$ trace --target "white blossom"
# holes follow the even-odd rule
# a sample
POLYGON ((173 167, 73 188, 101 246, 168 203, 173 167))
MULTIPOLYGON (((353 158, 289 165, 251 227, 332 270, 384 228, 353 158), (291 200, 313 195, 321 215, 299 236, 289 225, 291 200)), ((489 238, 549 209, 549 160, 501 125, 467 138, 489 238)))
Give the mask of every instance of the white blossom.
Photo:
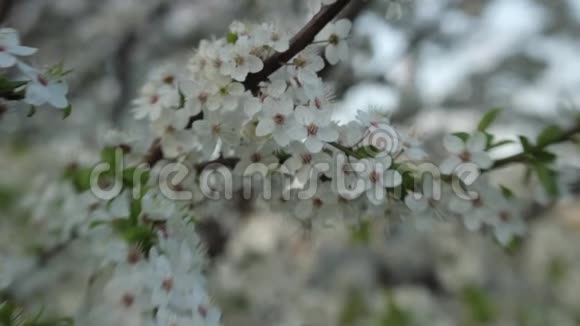
POLYGON ((335 65, 340 61, 344 61, 348 59, 348 45, 346 41, 352 27, 352 23, 347 19, 341 19, 333 23, 329 24, 317 35, 316 40, 319 41, 323 41, 327 42, 325 49, 325 58, 331 65, 335 65))
POLYGON ((453 174, 457 167, 466 163, 473 163, 479 168, 484 170, 492 167, 493 161, 487 152, 485 151, 487 139, 484 133, 478 132, 477 131, 475 134, 471 135, 467 141, 465 142, 457 136, 453 135, 447 135, 444 139, 444 145, 446 149, 451 155, 440 164, 440 169, 443 174, 453 174))
POLYGON ((23 56, 28 56, 33 54, 37 52, 37 49, 25 46, 20 45, 20 39, 17 31, 11 28, 0 28, 0 68, 6 68, 14 66, 18 61, 18 57, 23 56))

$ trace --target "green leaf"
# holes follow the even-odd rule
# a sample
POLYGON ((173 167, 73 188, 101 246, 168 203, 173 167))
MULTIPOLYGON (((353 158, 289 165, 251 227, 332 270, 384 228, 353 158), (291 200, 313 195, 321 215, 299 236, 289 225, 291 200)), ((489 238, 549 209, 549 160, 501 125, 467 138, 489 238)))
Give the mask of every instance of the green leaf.
POLYGON ((532 165, 540 182, 548 195, 554 197, 558 195, 559 190, 558 189, 557 178, 558 176, 556 171, 550 169, 547 165, 537 162, 532 165))
POLYGON ((389 298, 387 309, 379 324, 381 326, 409 326, 413 325, 411 315, 407 312, 403 310, 396 304, 392 298, 389 298))
POLYGON ((86 191, 90 189, 90 179, 92 168, 73 166, 68 168, 67 168, 64 174, 64 178, 69 180, 73 185, 78 192, 82 192, 86 191))
POLYGON ((497 108, 487 112, 482 118, 479 123, 478 126, 477 130, 482 132, 486 131, 497 118, 499 114, 501 111, 501 109, 497 108))
POLYGON ((226 37, 227 43, 231 44, 235 44, 239 38, 237 33, 231 32, 229 32, 226 37))
POLYGON ((514 197, 514 194, 512 190, 502 185, 498 186, 500 187, 502 194, 505 198, 510 199, 514 197))
POLYGON ((338 323, 341 326, 348 326, 355 325, 359 322, 361 318, 368 314, 368 308, 360 292, 355 290, 351 290, 347 296, 341 311, 338 323))
POLYGON ((131 167, 123 170, 123 181, 124 185, 130 188, 134 187, 139 186, 143 187, 147 182, 149 180, 150 172, 147 170, 136 167, 131 167))
POLYGON ((459 138, 465 142, 470 138, 470 134, 466 132, 457 132, 452 134, 453 135, 459 138))
POLYGON ((538 135, 537 140, 537 147, 542 148, 554 143, 561 137, 562 133, 562 129, 556 125, 552 125, 547 127, 538 135))
POLYGON ((63 120, 69 117, 72 112, 72 104, 68 103, 70 104, 65 108, 63 110, 63 120))
POLYGON ((15 91, 14 90, 27 84, 29 82, 23 81, 16 81, 10 80, 5 77, 1 75, 0 76, 0 93, 11 92, 15 91))
POLYGON ((370 242, 371 236, 370 227, 371 229, 370 223, 366 221, 363 221, 352 228, 351 233, 351 240, 356 244, 367 244, 370 242))
POLYGON ((531 153, 534 151, 534 147, 530 142, 528 138, 524 136, 519 136, 519 138, 523 148, 523 151, 526 153, 531 153))
POLYGON ((463 302, 468 310, 471 316, 471 320, 481 325, 491 323, 495 320, 496 316, 496 309, 491 300, 489 299, 487 294, 481 289, 477 287, 473 286, 468 286, 463 289, 462 294, 463 302))
POLYGON ((557 157, 556 155, 550 152, 546 151, 538 151, 533 154, 535 159, 540 162, 545 163, 551 163, 555 161, 557 157))
POLYGON ((503 140, 496 143, 492 143, 487 149, 488 150, 499 147, 506 145, 516 143, 512 140, 503 140))
POLYGON ((29 111, 27 115, 27 117, 31 117, 35 115, 36 111, 36 107, 33 105, 31 105, 29 109, 29 111))

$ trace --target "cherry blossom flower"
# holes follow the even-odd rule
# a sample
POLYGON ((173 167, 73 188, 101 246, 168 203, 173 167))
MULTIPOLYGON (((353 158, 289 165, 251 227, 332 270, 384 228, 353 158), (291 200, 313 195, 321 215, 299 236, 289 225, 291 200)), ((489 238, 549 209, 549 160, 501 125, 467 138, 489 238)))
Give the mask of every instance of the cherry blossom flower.
POLYGON ((279 100, 268 98, 264 101, 263 109, 258 119, 258 123, 255 131, 257 136, 261 137, 262 136, 271 135, 278 145, 283 147, 288 145, 290 143, 292 130, 296 128, 296 122, 293 116, 294 104, 291 98, 286 97, 279 100))
POLYGON ((390 169, 392 162, 391 156, 386 156, 378 159, 363 159, 359 162, 364 166, 364 169, 361 173, 365 180, 366 196, 370 203, 374 205, 382 205, 386 200, 386 187, 396 187, 402 184, 402 176, 398 171, 390 169))
POLYGON ((175 108, 179 105, 179 95, 175 88, 166 85, 160 86, 153 83, 148 83, 143 86, 140 93, 140 97, 133 101, 134 107, 132 111, 136 119, 143 119, 147 117, 152 121, 156 120, 160 118, 164 110, 175 108))
POLYGON ((24 101, 29 104, 37 106, 47 103, 56 108, 63 109, 69 105, 66 96, 68 92, 68 86, 63 80, 57 80, 52 77, 41 74, 35 69, 23 63, 18 62, 18 66, 23 73, 28 77, 29 81, 26 87, 26 92, 24 101))
POLYGON ((299 182, 304 183, 319 172, 327 172, 330 170, 331 156, 323 152, 313 153, 302 143, 295 142, 290 145, 289 150, 292 156, 284 162, 284 166, 291 172, 299 182))
POLYGON ((31 47, 21 46, 19 36, 17 31, 13 29, 9 28, 0 28, 0 68, 6 68, 14 66, 18 61, 17 57, 22 56, 28 56, 33 54, 37 52, 37 49, 31 47))
POLYGON ((241 94, 244 94, 244 86, 240 83, 234 81, 229 78, 223 76, 216 79, 215 82, 215 93, 210 95, 207 101, 207 106, 210 111, 215 111, 221 108, 226 111, 233 111, 238 106, 241 94))
POLYGON ((252 48, 249 39, 246 37, 240 37, 233 46, 233 50, 226 52, 223 58, 224 63, 221 68, 221 72, 222 74, 231 76, 233 79, 241 82, 245 80, 248 73, 255 73, 259 71, 263 68, 263 63, 261 59, 251 53, 252 48))
POLYGON ((440 169, 443 174, 453 174, 457 167, 466 163, 473 163, 479 168, 484 170, 490 168, 494 162, 485 150, 486 144, 486 135, 480 132, 476 132, 465 142, 460 138, 454 135, 447 135, 444 139, 444 145, 448 152, 452 154, 440 164, 440 169))
POLYGON ((320 116, 317 116, 311 112, 301 111, 297 111, 296 118, 301 128, 297 128, 293 129, 292 136, 295 140, 299 140, 301 141, 305 139, 305 147, 313 153, 317 153, 321 151, 325 143, 336 141, 339 135, 335 124, 331 123, 329 117, 324 115, 320 116))
POLYGON ((274 145, 270 142, 266 142, 265 144, 255 143, 242 145, 239 150, 240 152, 240 160, 237 164, 233 172, 240 175, 251 175, 256 172, 260 172, 265 168, 268 170, 272 170, 276 168, 278 164, 278 159, 274 153, 275 149, 274 145))
POLYGON ((208 156, 212 154, 220 141, 227 145, 231 145, 238 144, 240 140, 240 135, 237 125, 238 117, 233 113, 226 114, 212 113, 205 116, 203 120, 198 120, 193 123, 192 129, 199 139, 204 153, 208 156))
POLYGON ((317 41, 323 41, 328 42, 325 48, 325 58, 331 65, 335 65, 340 61, 344 61, 348 59, 348 46, 346 40, 351 30, 352 24, 348 19, 341 19, 333 23, 328 25, 320 32, 316 38, 317 41))
POLYGON ((287 67, 288 72, 293 76, 296 76, 301 83, 308 84, 316 84, 319 79, 318 78, 317 73, 324 68, 324 61, 315 51, 307 49, 300 53, 294 58, 292 59, 290 63, 287 67))

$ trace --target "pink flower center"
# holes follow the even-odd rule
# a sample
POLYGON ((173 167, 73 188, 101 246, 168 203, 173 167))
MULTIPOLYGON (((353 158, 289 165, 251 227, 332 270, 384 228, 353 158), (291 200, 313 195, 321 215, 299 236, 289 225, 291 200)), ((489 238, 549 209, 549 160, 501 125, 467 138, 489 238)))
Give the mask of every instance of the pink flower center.
POLYGON ((155 94, 156 95, 152 95, 149 100, 151 105, 156 104, 159 100, 160 99, 159 95, 155 94))
POLYGON ((213 134, 216 135, 220 134, 221 130, 221 126, 218 124, 214 124, 216 125, 213 125, 211 129, 213 134))
POLYGON ((285 116, 281 114, 276 114, 273 118, 274 122, 278 125, 280 125, 284 124, 285 120, 285 116))
POLYGON ((124 307, 128 308, 132 306, 133 305, 135 301, 135 297, 133 294, 127 293, 123 295, 121 299, 121 303, 124 307))
POLYGON ((198 99, 201 104, 205 104, 207 102, 209 95, 207 92, 202 92, 198 95, 198 99))
POLYGON ((464 153, 459 154, 459 158, 464 162, 469 162, 471 159, 471 153, 467 151, 462 152, 464 153))
POLYGON ((332 34, 329 38, 328 40, 331 45, 337 45, 340 41, 340 39, 338 35, 336 34, 332 34))
POLYGON ((323 206, 323 201, 319 198, 317 197, 313 199, 313 206, 317 208, 319 208, 323 206))
POLYGON ((250 158, 251 161, 255 163, 258 162, 260 162, 262 159, 262 157, 260 153, 253 153, 250 158))
POLYGON ((37 80, 40 84, 46 87, 48 84, 48 80, 43 77, 42 75, 38 75, 37 80))
POLYGON ((306 154, 302 154, 301 156, 303 164, 309 164, 312 160, 312 155, 309 153, 304 153, 306 154))
POLYGON ((0 52, 5 52, 6 50, 7 49, 3 46, 0 46, 0 52))
POLYGON ((174 283, 174 282, 172 278, 168 278, 168 279, 163 280, 162 285, 161 284, 162 289, 168 293, 173 289, 174 283))
POLYGON ((500 211, 498 215, 499 219, 503 222, 508 222, 511 218, 511 214, 507 211, 500 211))
POLYGON ((313 124, 308 125, 307 128, 307 132, 309 136, 316 136, 318 132, 319 128, 318 126, 312 123, 313 124))
POLYGON ((372 171, 369 175, 369 179, 372 183, 376 184, 380 180, 380 176, 379 172, 375 170, 376 171, 372 171))

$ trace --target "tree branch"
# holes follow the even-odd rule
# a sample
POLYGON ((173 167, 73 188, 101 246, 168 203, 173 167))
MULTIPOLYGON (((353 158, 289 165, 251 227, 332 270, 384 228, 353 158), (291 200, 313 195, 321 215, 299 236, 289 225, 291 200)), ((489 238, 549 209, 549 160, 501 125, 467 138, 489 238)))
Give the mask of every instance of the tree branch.
MULTIPOLYGON (((525 152, 523 152, 495 161, 494 165, 491 168, 492 170, 501 168, 511 164, 518 163, 522 163, 527 161, 528 157, 525 152)), ((579 124, 568 130, 563 132, 560 136, 548 144, 546 146, 564 142, 572 140, 575 135, 580 134, 580 124, 579 124)))
MULTIPOLYGON (((291 39, 289 48, 286 52, 276 53, 264 61, 264 67, 260 72, 248 75, 244 83, 245 88, 255 93, 260 82, 267 80, 268 77, 279 69, 287 62, 309 45, 320 31, 331 21, 352 1, 363 1, 361 0, 338 0, 334 3, 324 7, 291 39)), ((163 155, 159 140, 155 140, 151 145, 144 160, 151 167, 163 158, 163 155)), ((194 122, 203 118, 203 112, 191 118, 186 128, 190 130, 194 122)))
POLYGON ((280 53, 276 53, 264 61, 264 67, 260 72, 248 75, 244 83, 246 89, 255 92, 260 82, 265 81, 269 76, 275 72, 310 44, 319 32, 343 10, 352 0, 338 0, 334 3, 324 7, 290 40, 290 46, 288 50, 280 53))

